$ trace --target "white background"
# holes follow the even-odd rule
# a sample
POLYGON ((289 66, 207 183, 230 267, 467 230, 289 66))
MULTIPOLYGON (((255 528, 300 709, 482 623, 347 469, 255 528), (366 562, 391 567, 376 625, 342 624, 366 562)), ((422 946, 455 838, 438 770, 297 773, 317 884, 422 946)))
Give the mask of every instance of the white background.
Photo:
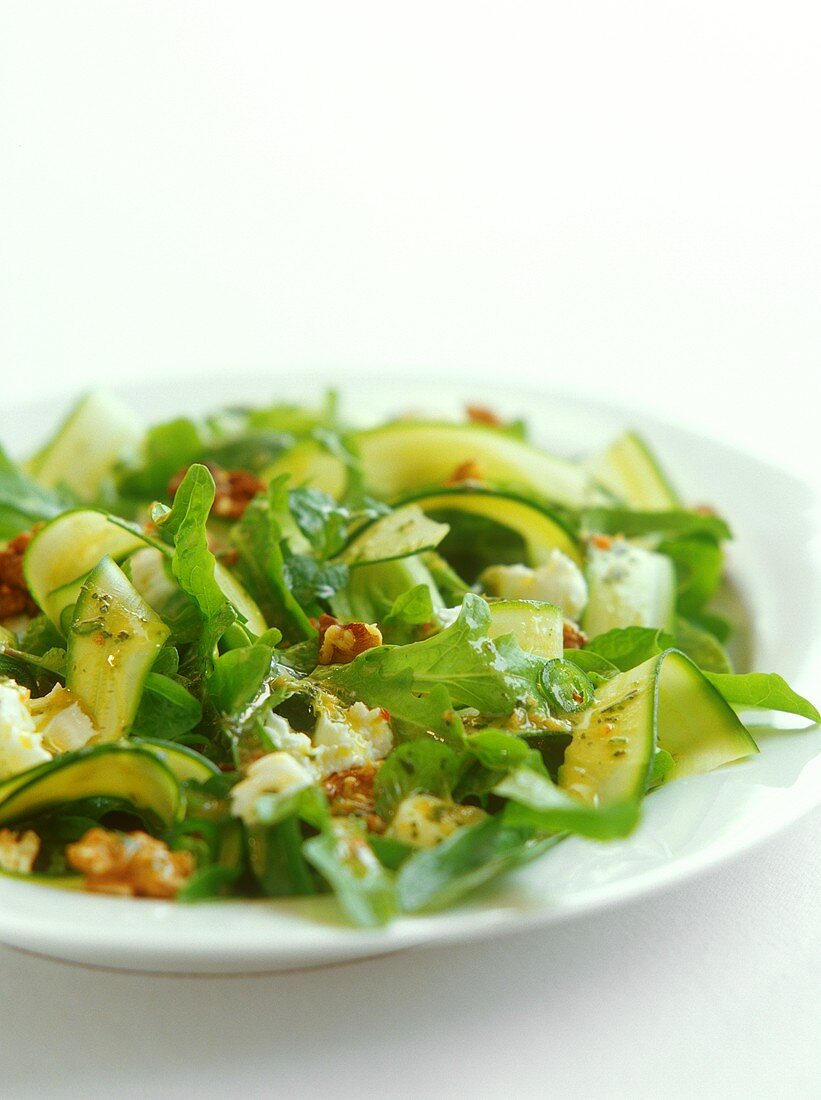
MULTIPOLYGON (((414 3, 7 2, 0 4, 0 373, 4 405, 99 382, 178 377, 257 369, 290 376, 324 365, 438 372, 462 380, 473 397, 486 377, 535 382, 660 413, 783 463, 818 482, 821 212, 819 32, 815 4, 790 2, 414 3)), ((168 979, 95 973, 0 951, 0 1094, 12 1096, 162 1096, 367 1095, 816 1097, 821 1091, 821 817, 816 815, 742 860, 651 900, 518 939, 424 952, 308 974, 250 979, 168 979)))

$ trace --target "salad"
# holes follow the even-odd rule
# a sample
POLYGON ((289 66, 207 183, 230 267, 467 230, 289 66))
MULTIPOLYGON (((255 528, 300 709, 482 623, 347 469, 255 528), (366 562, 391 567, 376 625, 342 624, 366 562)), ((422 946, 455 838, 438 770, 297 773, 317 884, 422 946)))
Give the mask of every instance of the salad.
POLYGON ((594 455, 575 460, 547 453, 528 440, 525 426, 472 406, 460 422, 403 417, 360 431, 346 423, 333 394, 319 407, 281 405, 221 409, 204 418, 180 417, 145 429, 130 409, 101 394, 82 398, 46 445, 22 464, 0 457, 0 873, 36 883, 134 897, 175 899, 270 898, 332 893, 353 924, 379 926, 399 914, 441 909, 574 834, 602 842, 628 835, 638 823, 644 798, 665 783, 741 761, 759 750, 739 714, 753 707, 784 711, 817 723, 820 713, 774 673, 734 671, 730 653, 738 626, 724 579, 725 520, 712 510, 683 502, 642 439, 630 432, 594 455))

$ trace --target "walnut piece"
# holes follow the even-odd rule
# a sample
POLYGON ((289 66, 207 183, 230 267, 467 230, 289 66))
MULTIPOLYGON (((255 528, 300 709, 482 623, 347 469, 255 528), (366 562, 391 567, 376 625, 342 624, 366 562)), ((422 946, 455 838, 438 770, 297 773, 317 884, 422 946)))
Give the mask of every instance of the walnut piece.
MULTIPOLYGON (((212 463, 204 463, 214 478, 216 489, 212 512, 214 516, 234 520, 239 519, 244 513, 251 500, 265 487, 263 482, 249 471, 240 469, 228 471, 212 463)), ((172 500, 187 472, 187 468, 177 472, 171 479, 168 485, 168 495, 172 500)))
POLYGON ((377 625, 360 622, 340 623, 331 616, 323 615, 319 621, 319 629, 320 647, 318 661, 321 665, 348 663, 361 653, 381 645, 383 641, 381 633, 377 625))
POLYGON ((466 412, 470 422, 496 427, 503 427, 505 423, 501 417, 491 409, 480 405, 468 404, 466 407, 466 412))
POLYGON ((23 558, 26 550, 37 529, 22 533, 12 539, 0 553, 0 620, 19 615, 35 616, 39 609, 29 593, 23 572, 23 558))
POLYGON ((480 483, 484 480, 482 471, 478 462, 474 459, 468 459, 457 466, 451 475, 444 483, 446 487, 457 487, 466 483, 480 483))
POLYGON ((387 826, 385 821, 375 813, 374 784, 379 764, 368 763, 364 765, 331 774, 322 783, 329 801, 330 811, 333 816, 353 816, 363 819, 370 832, 383 833, 387 826))
POLYGON ((586 644, 588 640, 587 636, 576 623, 569 619, 564 619, 563 624, 563 649, 580 649, 586 644))
POLYGON ((27 874, 31 872, 40 849, 40 838, 33 830, 27 830, 21 834, 3 827, 0 831, 0 869, 6 872, 27 874))
POLYGON ((173 851, 163 842, 141 831, 126 834, 95 827, 86 832, 80 840, 67 846, 66 856, 69 866, 85 875, 85 888, 90 891, 128 896, 172 898, 194 871, 194 857, 189 851, 173 851))

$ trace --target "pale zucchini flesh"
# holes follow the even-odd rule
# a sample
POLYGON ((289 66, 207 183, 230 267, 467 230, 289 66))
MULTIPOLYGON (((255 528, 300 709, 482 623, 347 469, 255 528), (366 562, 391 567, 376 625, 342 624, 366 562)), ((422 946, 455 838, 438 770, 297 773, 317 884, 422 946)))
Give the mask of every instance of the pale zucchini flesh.
POLYGON ((491 639, 512 634, 523 650, 546 660, 562 658, 563 652, 563 634, 564 614, 558 607, 545 602, 522 600, 488 600, 491 613, 491 623, 488 634, 491 639))
POLYGON ((586 467, 599 484, 629 507, 642 510, 662 510, 680 507, 680 498, 661 470, 660 466, 643 439, 634 432, 627 432, 602 453, 588 460, 586 467))
POLYGON ((106 513, 90 509, 79 509, 59 515, 37 533, 27 548, 24 559, 24 572, 28 588, 36 602, 59 629, 64 610, 75 602, 87 575, 105 555, 116 561, 122 560, 136 549, 145 545, 150 539, 112 520, 106 513))
POLYGON ((91 717, 100 741, 114 741, 127 734, 136 713, 146 677, 169 634, 169 629, 137 592, 117 565, 109 558, 104 558, 83 583, 68 638, 66 685, 79 699, 91 717))
POLYGON ((102 482, 120 460, 135 451, 144 435, 143 426, 126 405, 104 394, 90 393, 77 403, 53 437, 27 464, 27 470, 42 485, 52 488, 62 485, 67 487, 81 499, 92 500, 97 496, 102 482))
MULTIPOLYGON (((579 464, 537 449, 519 440, 484 426, 440 423, 396 422, 382 427, 352 434, 352 443, 361 458, 366 486, 376 495, 389 500, 413 490, 446 483, 467 463, 475 462, 483 480, 524 486, 541 497, 569 507, 578 507, 608 499, 597 487, 592 475, 579 464)), ((291 474, 294 485, 307 484, 339 497, 345 489, 346 466, 314 441, 304 441, 275 461, 266 474, 272 478, 283 473, 291 474)))
POLYGON ((558 776, 562 788, 590 805, 605 806, 625 800, 639 800, 645 791, 656 747, 671 754, 675 767, 665 776, 665 781, 711 770, 758 752, 755 742, 732 709, 689 658, 675 650, 670 650, 612 678, 597 688, 595 705, 572 720, 574 734, 558 776))

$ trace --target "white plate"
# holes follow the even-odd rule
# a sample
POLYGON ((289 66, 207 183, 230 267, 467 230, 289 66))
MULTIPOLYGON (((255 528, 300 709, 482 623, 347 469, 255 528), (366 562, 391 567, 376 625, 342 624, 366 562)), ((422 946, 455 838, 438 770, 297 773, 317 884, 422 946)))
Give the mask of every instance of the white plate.
MULTIPOLYGON (((77 962, 131 969, 185 972, 256 972, 312 966, 376 955, 416 945, 469 939, 564 919, 660 889, 743 852, 821 802, 821 730, 817 729, 761 734, 761 755, 708 776, 673 783, 647 799, 640 827, 629 839, 605 845, 573 838, 469 902, 442 914, 400 919, 384 930, 364 931, 348 927, 331 899, 205 903, 194 906, 76 894, 4 879, 0 883, 0 939, 7 944, 77 962)), ((732 571, 755 617, 755 668, 783 673, 801 693, 818 696, 821 649, 817 629, 821 596, 821 555, 817 539, 818 499, 811 490, 786 473, 686 431, 599 406, 538 393, 493 392, 484 387, 480 398, 507 415, 526 415, 537 442, 567 453, 592 450, 629 425, 644 431, 689 499, 716 503, 729 518, 737 537, 731 551, 732 571)), ((225 402, 260 402, 275 397, 309 401, 322 383, 258 377, 227 382, 204 381, 194 393, 180 394, 180 386, 132 391, 126 396, 149 420, 184 411, 202 411, 225 402)), ((458 411, 463 389, 373 379, 347 380, 350 407, 362 422, 407 408, 458 411)), ((38 405, 7 414, 0 433, 13 453, 24 453, 49 429, 61 409, 38 405)))

